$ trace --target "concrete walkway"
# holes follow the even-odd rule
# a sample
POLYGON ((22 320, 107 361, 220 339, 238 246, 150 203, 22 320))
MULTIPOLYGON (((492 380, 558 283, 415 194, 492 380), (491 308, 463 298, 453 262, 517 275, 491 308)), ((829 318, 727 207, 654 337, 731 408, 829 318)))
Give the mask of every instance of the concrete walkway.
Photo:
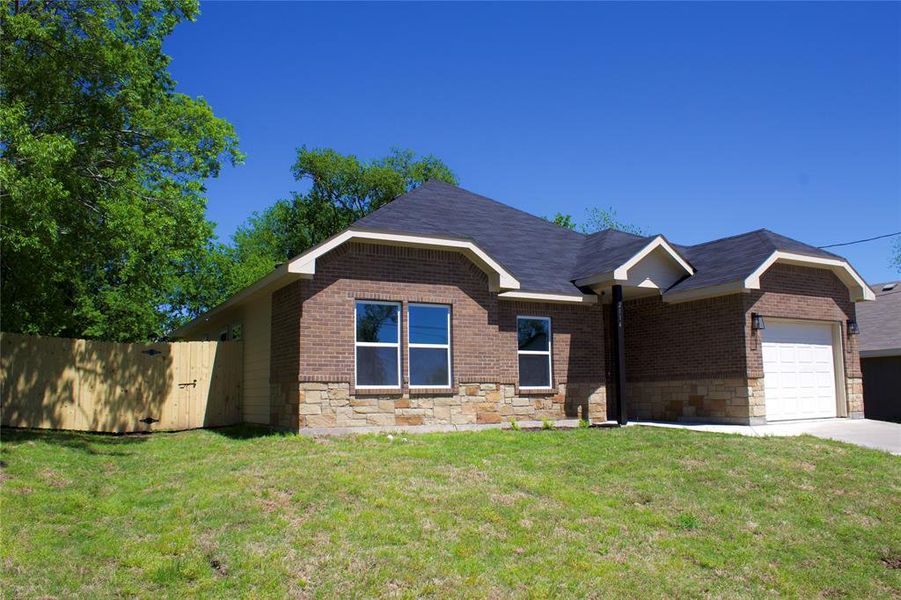
POLYGON ((901 455, 901 424, 874 420, 834 418, 798 421, 790 421, 754 426, 706 424, 694 423, 679 423, 648 421, 632 422, 628 425, 666 427, 706 432, 731 433, 752 436, 793 436, 806 434, 886 451, 896 455, 901 455))

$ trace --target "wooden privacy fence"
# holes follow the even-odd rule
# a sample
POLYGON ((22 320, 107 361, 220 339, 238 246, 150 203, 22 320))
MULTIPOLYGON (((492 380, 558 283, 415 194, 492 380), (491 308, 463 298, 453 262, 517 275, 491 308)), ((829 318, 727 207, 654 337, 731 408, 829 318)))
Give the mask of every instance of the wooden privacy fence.
POLYGON ((121 343, 0 333, 0 423, 5 426, 109 432, 124 432, 187 429, 235 424, 242 422, 241 405, 243 380, 243 343, 236 342, 121 343))

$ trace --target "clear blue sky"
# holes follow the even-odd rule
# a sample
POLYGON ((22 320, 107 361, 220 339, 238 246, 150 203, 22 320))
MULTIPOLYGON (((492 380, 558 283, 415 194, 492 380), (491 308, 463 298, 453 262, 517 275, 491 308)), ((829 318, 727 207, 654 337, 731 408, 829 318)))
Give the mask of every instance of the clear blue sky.
MULTIPOLYGON (((621 219, 686 245, 764 227, 815 245, 848 241, 901 230, 901 4, 834 3, 686 4, 367 4, 235 3, 204 3, 198 22, 180 25, 166 44, 180 92, 206 97, 217 113, 235 124, 248 161, 209 183, 209 215, 223 240, 251 213, 298 188, 289 171, 298 145, 327 146, 368 159, 382 156, 395 144, 439 156, 453 168, 464 187, 539 215, 561 211, 582 219, 587 206, 615 207, 621 219)), ((891 239, 839 249, 871 283, 899 277, 889 266, 891 239)))

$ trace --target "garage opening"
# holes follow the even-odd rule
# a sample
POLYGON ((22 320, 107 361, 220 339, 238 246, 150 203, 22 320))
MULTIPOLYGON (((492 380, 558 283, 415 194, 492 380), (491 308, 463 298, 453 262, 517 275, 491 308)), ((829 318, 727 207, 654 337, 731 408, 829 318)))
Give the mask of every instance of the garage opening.
POLYGON ((828 323, 775 321, 767 319, 762 346, 767 421, 837 417, 836 358, 833 324, 828 323))

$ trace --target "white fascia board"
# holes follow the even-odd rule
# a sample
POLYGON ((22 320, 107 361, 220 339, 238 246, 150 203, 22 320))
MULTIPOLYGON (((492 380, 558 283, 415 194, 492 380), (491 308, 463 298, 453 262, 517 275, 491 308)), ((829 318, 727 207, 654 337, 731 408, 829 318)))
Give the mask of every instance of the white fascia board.
POLYGON ((662 296, 664 302, 673 304, 691 301, 751 291, 743 285, 743 281, 735 281, 727 283, 711 286, 681 291, 665 292, 662 296))
POLYGON ((580 294, 576 295, 551 293, 510 291, 498 294, 498 299, 540 302, 561 303, 573 303, 596 304, 598 300, 598 296, 591 294, 580 294))
POLYGON ((433 249, 455 250, 463 253, 478 266, 489 275, 490 286, 492 291, 520 289, 520 282, 499 263, 470 240, 435 236, 417 235, 354 229, 348 229, 290 261, 287 267, 289 272, 313 277, 316 271, 316 259, 339 246, 354 239, 375 243, 433 249))
POLYGON ((590 287, 602 283, 616 283, 615 272, 611 271, 609 272, 601 273, 587 277, 575 280, 573 283, 578 287, 590 287))
POLYGON ((684 269, 688 275, 694 275, 694 270, 672 247, 662 236, 658 235, 653 240, 614 271, 614 278, 618 280, 628 280, 628 270, 638 263, 649 254, 658 248, 664 249, 676 263, 684 269))
POLYGON ((875 300, 875 295, 865 282, 854 270, 847 261, 823 257, 815 257, 782 251, 774 251, 753 273, 744 279, 719 285, 689 290, 664 293, 663 298, 666 303, 676 303, 720 296, 760 289, 760 278, 775 262, 817 268, 830 269, 845 284, 852 293, 852 300, 856 302, 875 300))
POLYGON ((875 300, 875 294, 846 260, 821 257, 815 257, 783 251, 774 251, 753 273, 744 280, 744 286, 749 289, 760 289, 760 277, 776 262, 795 265, 829 269, 852 291, 852 301, 870 301, 875 300))
POLYGON ((276 285, 284 278, 286 283, 298 278, 303 278, 303 275, 293 274, 288 271, 287 265, 283 263, 278 266, 270 273, 231 296, 225 301, 187 323, 173 330, 166 335, 170 338, 183 337, 198 326, 207 323, 224 311, 234 307, 269 288, 275 289, 276 285))
POLYGON ((613 271, 594 275, 576 280, 575 285, 579 287, 586 287, 606 282, 615 283, 628 281, 628 273, 630 269, 639 263, 647 256, 658 248, 662 248, 688 275, 694 275, 694 268, 683 259, 667 241, 659 235, 613 271))

